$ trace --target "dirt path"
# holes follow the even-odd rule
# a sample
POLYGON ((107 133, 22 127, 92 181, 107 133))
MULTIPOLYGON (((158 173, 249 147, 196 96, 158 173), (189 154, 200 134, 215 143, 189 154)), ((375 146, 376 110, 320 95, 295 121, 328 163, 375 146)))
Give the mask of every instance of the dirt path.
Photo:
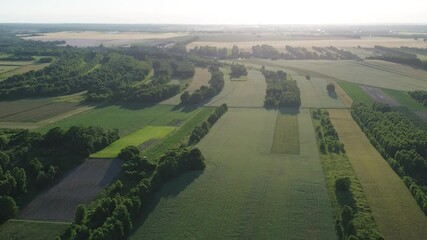
POLYGON ((402 181, 372 145, 356 123, 352 118, 349 111, 344 109, 331 109, 329 111, 331 120, 338 133, 340 139, 345 146, 346 152, 364 190, 376 222, 380 231, 386 239, 401 240, 417 240, 426 239, 427 235, 427 219, 411 194, 402 181))
POLYGON ((365 85, 359 85, 362 90, 364 91, 375 101, 387 104, 391 106, 400 106, 400 105, 397 101, 386 94, 379 88, 374 87, 365 85))

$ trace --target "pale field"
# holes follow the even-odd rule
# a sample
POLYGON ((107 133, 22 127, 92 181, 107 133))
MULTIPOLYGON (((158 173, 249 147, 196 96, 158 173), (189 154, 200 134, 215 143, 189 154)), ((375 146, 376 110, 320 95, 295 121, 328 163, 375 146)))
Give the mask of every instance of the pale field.
POLYGON ((188 33, 180 32, 155 33, 153 32, 108 32, 86 31, 79 32, 69 31, 65 31, 59 32, 46 33, 42 36, 25 37, 25 39, 40 40, 50 40, 48 41, 56 40, 79 39, 87 39, 110 40, 139 40, 158 39, 162 39, 175 37, 188 35, 188 33))
POLYGON ((297 47, 301 47, 310 48, 314 46, 318 47, 322 47, 333 46, 339 48, 355 48, 359 46, 363 48, 372 48, 376 45, 379 45, 387 47, 399 47, 403 46, 412 47, 423 48, 427 47, 427 42, 420 40, 396 38, 378 37, 366 37, 359 39, 313 39, 290 40, 272 41, 268 40, 252 41, 230 42, 204 41, 196 41, 191 43, 187 45, 187 49, 191 49, 197 46, 214 46, 222 48, 231 48, 236 44, 240 49, 249 50, 253 47, 252 46, 265 44, 270 45, 276 48, 280 51, 284 50, 286 45, 297 47))
POLYGON ((371 144, 368 139, 353 119, 350 114, 349 110, 343 109, 330 109, 329 112, 331 120, 339 136, 341 142, 345 145, 346 153, 352 165, 363 188, 370 207, 380 232, 384 235, 385 239, 404 240, 410 239, 417 240, 426 239, 427 233, 427 221, 425 216, 409 191, 403 182, 371 144))
POLYGON ((353 61, 306 60, 277 60, 277 61, 253 59, 241 60, 241 62, 254 64, 260 66, 264 65, 282 69, 300 74, 309 74, 313 77, 322 78, 330 80, 342 80, 359 84, 377 87, 404 91, 421 90, 427 90, 427 71, 418 70, 397 64, 380 61, 365 61, 361 62, 353 61))

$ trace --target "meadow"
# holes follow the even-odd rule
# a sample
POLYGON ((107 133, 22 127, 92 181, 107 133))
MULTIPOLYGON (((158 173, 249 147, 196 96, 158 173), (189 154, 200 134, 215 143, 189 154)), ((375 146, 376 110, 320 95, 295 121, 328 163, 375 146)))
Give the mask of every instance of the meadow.
POLYGON ((215 124, 208 134, 196 147, 200 148, 206 158, 207 166, 204 172, 190 172, 165 185, 143 211, 143 216, 130 239, 249 239, 336 239, 330 203, 325 187, 313 128, 308 110, 304 110, 297 116, 300 147, 300 155, 270 154, 278 111, 248 108, 230 108, 228 112, 215 124))
POLYGON ((345 109, 331 109, 329 112, 331 120, 336 130, 341 141, 345 145, 346 153, 363 188, 371 210, 380 231, 386 239, 424 239, 427 234, 426 221, 425 216, 407 188, 399 177, 371 144, 366 136, 352 118, 349 111, 345 109))
POLYGON ((90 155, 91 158, 115 158, 121 150, 128 146, 134 146, 138 147, 143 144, 149 141, 162 139, 177 128, 174 126, 146 126, 141 129, 135 131, 130 134, 123 137, 113 143, 104 149, 96 153, 90 155))
POLYGON ((16 220, 10 220, 0 226, 0 240, 20 240, 24 239, 41 240, 52 239, 66 229, 69 225, 69 223, 47 222, 36 221, 16 220))

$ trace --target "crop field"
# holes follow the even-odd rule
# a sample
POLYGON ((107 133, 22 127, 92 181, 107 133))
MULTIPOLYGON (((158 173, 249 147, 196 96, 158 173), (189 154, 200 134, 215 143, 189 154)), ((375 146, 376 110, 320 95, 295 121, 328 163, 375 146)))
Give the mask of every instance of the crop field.
POLYGON ((423 48, 427 47, 427 43, 420 40, 385 37, 375 37, 369 38, 365 36, 360 39, 342 38, 333 39, 335 38, 310 38, 310 37, 302 39, 281 39, 278 37, 268 37, 255 39, 252 37, 240 39, 235 39, 231 41, 227 39, 223 40, 219 38, 209 37, 201 38, 201 40, 193 42, 187 45, 187 49, 191 49, 197 46, 215 46, 219 48, 223 48, 225 47, 231 49, 235 44, 241 49, 249 50, 256 45, 267 44, 276 48, 280 51, 284 50, 286 45, 297 47, 301 47, 310 48, 314 46, 323 47, 334 46, 338 48, 356 48, 359 46, 363 48, 372 48, 376 45, 379 45, 387 47, 395 47, 397 48, 403 46, 423 48))
MULTIPOLYGON (((289 60, 280 60, 276 61, 266 60, 259 60, 244 60, 244 62, 255 63, 259 65, 269 65, 279 67, 281 66, 288 70, 306 72, 310 73, 313 77, 317 77, 334 80, 342 80, 359 84, 377 87, 405 91, 416 90, 427 90, 427 72, 425 78, 421 78, 417 76, 410 76, 406 74, 399 74, 383 69, 374 68, 362 65, 355 61, 336 61, 289 60)), ((375 61, 377 64, 379 61, 375 61)))
POLYGON ((48 126, 38 129, 38 131, 45 132, 51 128, 59 126, 59 127, 68 128, 72 126, 98 126, 111 129, 119 129, 120 135, 123 136, 127 135, 147 125, 156 126, 167 126, 173 120, 186 120, 197 114, 203 108, 184 108, 178 109, 177 107, 169 105, 158 105, 141 108, 137 106, 133 107, 131 106, 125 107, 113 105, 115 106, 102 107, 96 108, 92 110, 81 113, 56 122, 48 126))
MULTIPOLYGON (((46 63, 42 64, 31 64, 22 66, 12 69, 9 70, 5 72, 1 72, 1 69, 0 72, 0 80, 3 79, 5 79, 14 75, 19 74, 20 74, 31 71, 35 71, 40 70, 50 65, 50 63, 46 63)), ((2 67, 3 66, 0 66, 0 70, 2 67)))
POLYGON ((26 37, 24 39, 47 41, 64 40, 68 44, 74 46, 82 47, 91 46, 99 46, 101 43, 107 46, 116 45, 125 45, 131 43, 140 42, 157 39, 162 39, 173 38, 188 35, 188 33, 180 32, 159 33, 149 32, 118 32, 84 31, 73 32, 71 31, 65 31, 61 32, 56 32, 46 33, 42 36, 38 36, 26 37))
POLYGON ((340 100, 339 96, 335 93, 328 92, 326 88, 327 84, 331 82, 322 78, 315 78, 313 77, 309 80, 302 76, 293 76, 293 79, 296 80, 301 92, 301 107, 326 108, 341 108, 345 107, 340 100))
POLYGON ((121 169, 121 161, 117 159, 88 159, 83 164, 72 170, 57 184, 45 192, 40 194, 34 199, 22 210, 18 216, 19 219, 51 221, 71 221, 74 219, 75 209, 79 204, 85 203, 95 198, 100 191, 107 186, 117 176, 121 169))
POLYGON ((12 219, 5 223, 0 226, 0 240, 20 240, 24 239, 39 240, 53 239, 64 231, 69 225, 68 223, 61 223, 53 222, 18 220, 12 219))
MULTIPOLYGON (((210 85, 208 83, 211 77, 211 75, 208 69, 200 68, 196 68, 194 77, 193 78, 190 84, 190 85, 184 90, 189 92, 190 94, 201 87, 202 86, 206 86, 210 85)), ((181 94, 179 94, 175 96, 162 102, 161 103, 161 104, 165 104, 176 105, 181 103, 181 102, 180 98, 181 94)))
POLYGON ((283 109, 278 112, 276 122, 274 136, 271 151, 271 153, 276 154, 299 154, 299 148, 298 125, 297 118, 298 110, 294 109, 283 109))
POLYGON ((135 146, 137 147, 153 139, 160 139, 165 137, 177 128, 173 126, 145 126, 145 127, 121 138, 110 145, 104 149, 98 152, 91 155, 90 158, 115 158, 122 149, 128 146, 135 146))
POLYGON ((409 191, 402 181, 391 168, 371 144, 365 135, 354 121, 351 116, 348 110, 332 109, 329 112, 331 120, 338 133, 340 140, 345 145, 346 153, 357 175, 362 186, 376 222, 380 231, 386 239, 424 239, 427 234, 427 225, 425 216, 417 204, 409 191))
POLYGON ((329 239, 336 239, 331 207, 325 186, 311 120, 308 110, 304 110, 297 116, 300 147, 300 155, 274 154, 270 153, 274 136, 277 111, 270 111, 260 108, 230 108, 228 112, 214 125, 210 132, 198 145, 206 159, 207 166, 204 172, 191 172, 183 175, 165 185, 143 211, 143 216, 130 239, 329 239))
POLYGON ((228 74, 224 74, 225 81, 225 85, 223 91, 219 94, 210 100, 211 101, 205 105, 209 106, 218 106, 225 103, 230 107, 263 107, 264 103, 264 99, 266 90, 266 83, 263 75, 259 71, 253 70, 248 70, 248 75, 246 81, 231 81, 228 74))

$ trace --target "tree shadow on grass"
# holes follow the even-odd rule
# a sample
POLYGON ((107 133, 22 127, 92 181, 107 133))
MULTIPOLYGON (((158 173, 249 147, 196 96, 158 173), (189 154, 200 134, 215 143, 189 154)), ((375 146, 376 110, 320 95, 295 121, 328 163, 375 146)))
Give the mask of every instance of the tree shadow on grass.
POLYGON ((300 108, 279 108, 279 112, 283 115, 292 115, 290 116, 298 115, 300 112, 300 108))
POLYGON ((352 208, 353 210, 353 212, 357 212, 357 207, 354 196, 353 195, 351 191, 344 191, 336 190, 335 193, 338 203, 342 206, 346 205, 352 208))
POLYGON ((147 218, 154 210, 160 201, 165 198, 174 198, 201 175, 204 172, 200 170, 198 171, 193 171, 187 172, 169 181, 164 183, 160 190, 156 192, 148 202, 148 203, 142 206, 141 214, 136 220, 134 224, 133 231, 134 232, 141 226, 144 224, 147 218))
POLYGON ((337 95, 335 91, 326 91, 328 92, 328 96, 334 99, 337 99, 337 95))

